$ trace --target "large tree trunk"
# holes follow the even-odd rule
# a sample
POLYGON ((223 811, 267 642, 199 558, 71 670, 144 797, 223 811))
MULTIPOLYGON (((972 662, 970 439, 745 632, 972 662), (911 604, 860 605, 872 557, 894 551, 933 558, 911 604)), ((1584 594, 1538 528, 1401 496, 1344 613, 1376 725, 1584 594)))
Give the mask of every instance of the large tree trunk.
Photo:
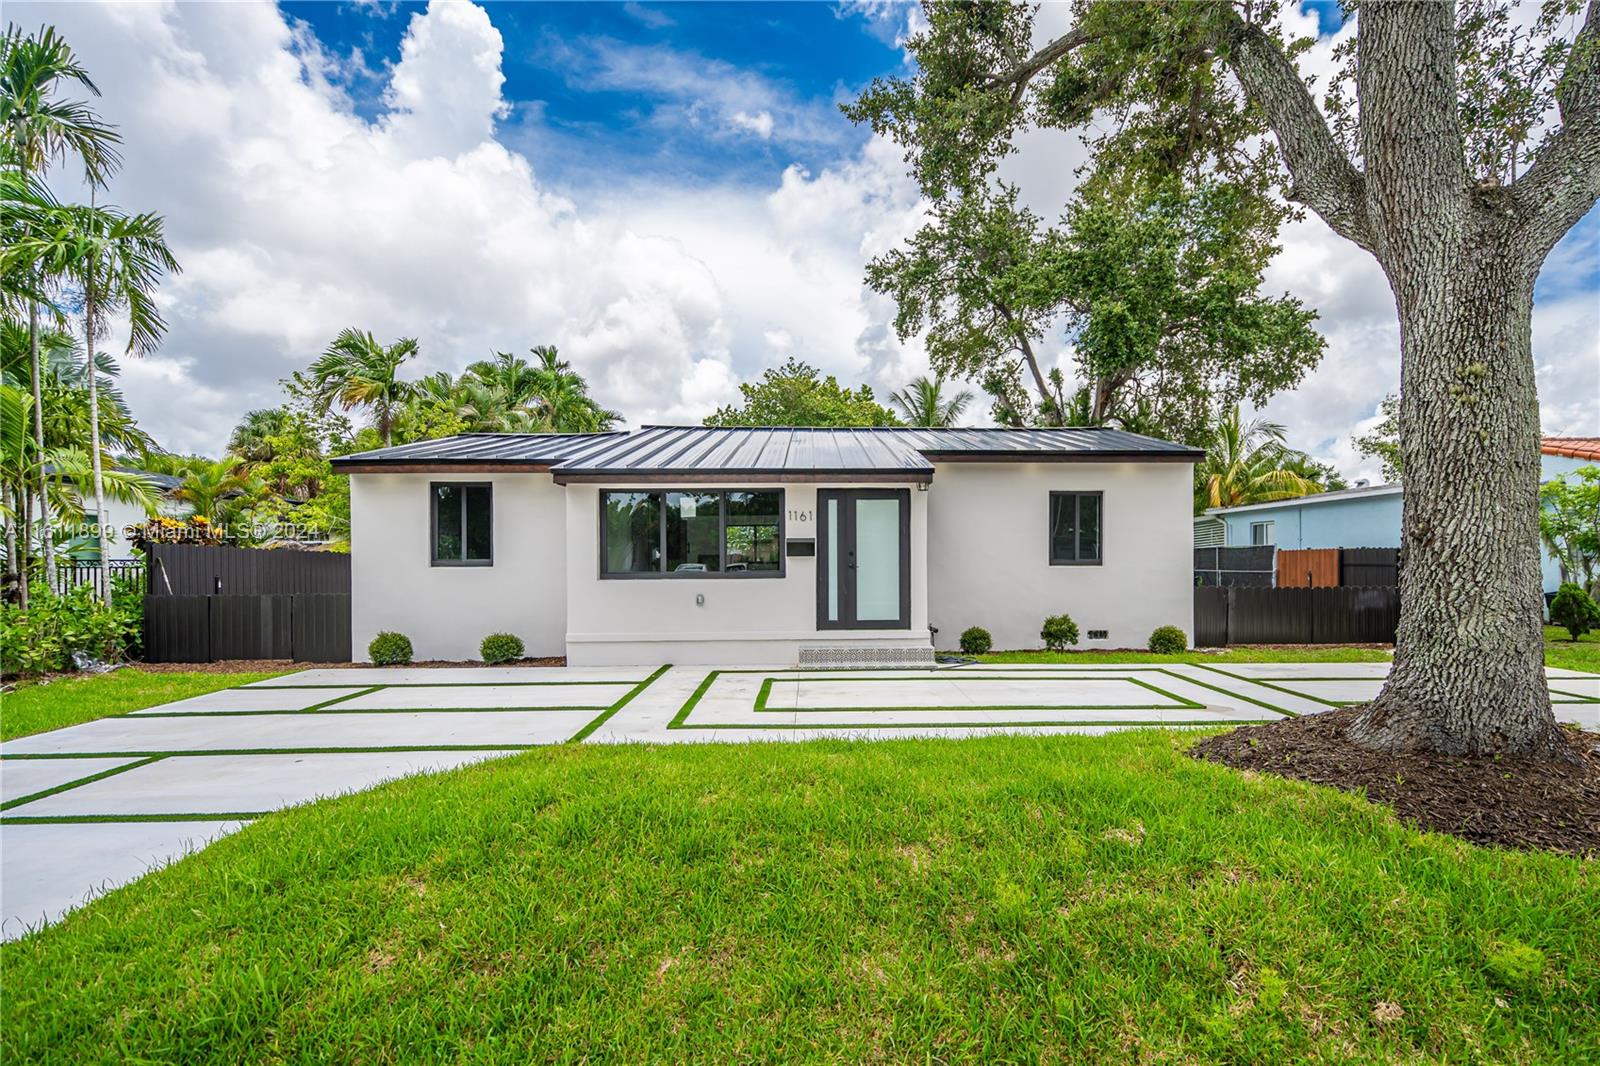
POLYGON ((1524 252, 1529 239, 1499 206, 1493 190, 1470 190, 1456 100, 1454 4, 1392 4, 1363 6, 1358 44, 1358 84, 1367 185, 1366 210, 1374 251, 1396 296, 1402 354, 1400 422, 1405 491, 1402 525, 1401 612, 1394 667, 1378 698, 1351 725, 1352 740, 1388 751, 1426 750, 1454 754, 1568 755, 1553 716, 1544 677, 1538 517, 1540 426, 1531 345, 1532 288, 1539 265, 1524 252))
POLYGON ((1405 488, 1402 525, 1401 612, 1394 666, 1380 694, 1351 725, 1352 740, 1390 751, 1427 750, 1456 754, 1560 755, 1566 751, 1554 718, 1543 671, 1542 590, 1538 535, 1540 432, 1531 343, 1532 277, 1505 248, 1467 249, 1445 269, 1395 279, 1402 329, 1401 429, 1405 488))

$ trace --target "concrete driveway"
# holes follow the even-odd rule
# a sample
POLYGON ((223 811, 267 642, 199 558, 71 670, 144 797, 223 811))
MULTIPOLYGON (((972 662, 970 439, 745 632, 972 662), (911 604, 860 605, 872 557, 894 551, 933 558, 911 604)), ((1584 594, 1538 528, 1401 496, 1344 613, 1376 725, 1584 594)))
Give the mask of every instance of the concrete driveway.
MULTIPOLYGON (((0 931, 7 940, 277 809, 366 788, 405 775, 446 771, 543 745, 577 741, 666 743, 924 735, 961 736, 995 732, 1096 733, 1153 726, 1189 730, 1318 712, 1375 695, 1387 664, 1092 665, 1088 666, 977 665, 931 670, 798 671, 791 668, 427 668, 311 670, 0 744, 0 931)), ((1600 676, 1549 670, 1558 718, 1600 729, 1600 676)))

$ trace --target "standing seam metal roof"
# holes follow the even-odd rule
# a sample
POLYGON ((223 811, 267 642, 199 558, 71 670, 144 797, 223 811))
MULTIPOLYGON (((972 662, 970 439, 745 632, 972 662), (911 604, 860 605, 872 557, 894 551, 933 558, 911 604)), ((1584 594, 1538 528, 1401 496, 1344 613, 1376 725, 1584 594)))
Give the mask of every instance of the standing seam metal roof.
POLYGON ((1119 430, 1093 427, 1054 429, 952 429, 767 427, 738 428, 648 426, 634 433, 572 434, 467 434, 350 455, 335 460, 335 467, 524 463, 571 475, 782 472, 929 473, 938 458, 1074 458, 1175 459, 1198 458, 1202 453, 1189 447, 1119 430))

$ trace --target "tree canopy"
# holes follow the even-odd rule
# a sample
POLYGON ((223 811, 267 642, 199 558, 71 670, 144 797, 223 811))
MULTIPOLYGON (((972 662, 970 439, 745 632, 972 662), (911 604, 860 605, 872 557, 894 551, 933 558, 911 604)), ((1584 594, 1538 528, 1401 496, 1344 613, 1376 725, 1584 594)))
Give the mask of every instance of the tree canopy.
POLYGON ((704 419, 704 425, 719 427, 777 426, 832 427, 866 427, 899 425, 900 421, 893 412, 878 404, 871 387, 864 384, 854 390, 841 386, 833 375, 822 377, 818 369, 792 357, 778 367, 766 369, 759 381, 738 386, 743 398, 743 405, 726 405, 704 419))

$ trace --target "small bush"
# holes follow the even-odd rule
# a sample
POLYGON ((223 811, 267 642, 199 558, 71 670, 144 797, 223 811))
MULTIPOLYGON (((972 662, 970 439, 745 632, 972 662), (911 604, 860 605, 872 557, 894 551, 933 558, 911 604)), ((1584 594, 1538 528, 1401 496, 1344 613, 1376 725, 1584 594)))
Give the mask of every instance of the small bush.
POLYGON ((973 626, 968 628, 961 634, 959 642, 960 651, 968 655, 981 655, 990 651, 993 643, 991 634, 985 629, 979 626, 973 626))
POLYGON ((1552 623, 1566 628, 1571 640, 1576 640, 1592 630, 1600 628, 1600 606, 1576 583, 1567 582, 1562 584, 1551 601, 1549 610, 1552 623))
POLYGON ((1148 647, 1151 652, 1159 654, 1178 654, 1187 650, 1187 636, 1178 626, 1164 625, 1154 630, 1149 638, 1148 647))
POLYGON ((1079 637, 1078 625, 1066 614, 1047 617, 1041 630, 1041 637, 1047 649, 1054 651, 1064 651, 1070 645, 1077 645, 1079 637))
POLYGON ((480 656, 485 663, 494 664, 510 662, 524 657, 525 649, 523 641, 513 634, 497 633, 485 637, 480 646, 480 656))
POLYGON ((369 658, 375 665, 405 665, 412 661, 414 652, 409 638, 398 632, 383 631, 379 633, 368 645, 369 658))

